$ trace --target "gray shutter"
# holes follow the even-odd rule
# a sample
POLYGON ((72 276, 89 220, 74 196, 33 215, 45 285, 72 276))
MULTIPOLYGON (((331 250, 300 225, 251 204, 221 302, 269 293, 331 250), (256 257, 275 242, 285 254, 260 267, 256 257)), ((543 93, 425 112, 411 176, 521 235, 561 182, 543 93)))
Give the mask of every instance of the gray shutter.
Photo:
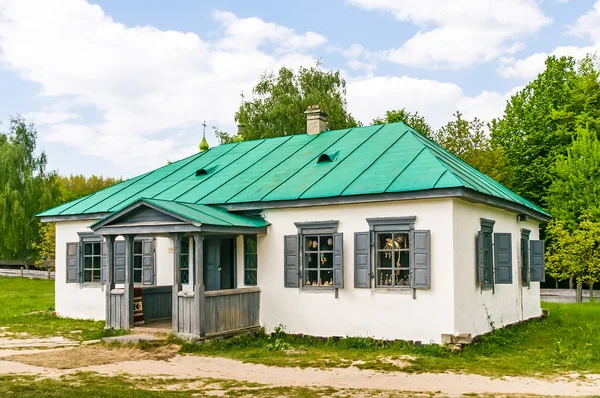
POLYGON ((152 239, 142 241, 142 284, 147 285, 153 285, 155 282, 155 267, 154 244, 154 240, 152 239))
POLYGON ((420 231, 414 231, 413 236, 412 259, 413 270, 412 271, 412 287, 415 289, 430 289, 431 270, 430 263, 430 230, 422 230, 420 231))
POLYGON ((510 233, 494 233, 494 256, 495 278, 495 284, 512 284, 513 280, 512 275, 512 238, 510 233))
POLYGON ((80 246, 79 242, 71 242, 66 244, 66 249, 67 253, 66 258, 66 283, 79 283, 80 281, 81 270, 80 267, 80 246))
POLYGON ((545 282, 545 262, 544 258, 545 254, 545 244, 543 240, 530 240, 530 281, 545 282))
POLYGON ((484 279, 485 265, 484 239, 484 233, 479 230, 476 242, 476 259, 477 277, 477 281, 479 285, 483 284, 484 279))
POLYGON ((108 251, 107 248, 107 244, 104 240, 101 243, 101 283, 104 284, 107 282, 107 273, 108 259, 107 255, 108 251))
POLYGON ((371 286, 370 253, 370 232, 359 232, 354 234, 354 288, 370 288, 371 286))
POLYGON ((114 283, 119 283, 117 284, 125 283, 126 267, 126 245, 125 241, 115 241, 114 246, 114 283))
POLYGON ((343 288, 343 238, 343 233, 334 233, 333 236, 333 286, 336 288, 343 288))
POLYGON ((298 235, 286 235, 284 238, 284 250, 285 254, 284 265, 285 270, 284 281, 284 286, 287 288, 295 288, 299 286, 299 268, 298 245, 298 235))

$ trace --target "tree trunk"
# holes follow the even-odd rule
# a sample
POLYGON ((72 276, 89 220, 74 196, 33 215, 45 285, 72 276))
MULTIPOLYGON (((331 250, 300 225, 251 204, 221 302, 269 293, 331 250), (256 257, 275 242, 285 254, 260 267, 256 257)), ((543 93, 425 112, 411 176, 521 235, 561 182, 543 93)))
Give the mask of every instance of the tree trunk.
POLYGON ((590 303, 593 303, 594 301, 594 293, 593 289, 594 283, 590 283, 589 286, 589 299, 590 303))
POLYGON ((576 300, 577 303, 582 303, 582 285, 581 283, 577 283, 576 300))
POLYGON ((570 277, 569 280, 569 289, 573 289, 573 277, 570 277))

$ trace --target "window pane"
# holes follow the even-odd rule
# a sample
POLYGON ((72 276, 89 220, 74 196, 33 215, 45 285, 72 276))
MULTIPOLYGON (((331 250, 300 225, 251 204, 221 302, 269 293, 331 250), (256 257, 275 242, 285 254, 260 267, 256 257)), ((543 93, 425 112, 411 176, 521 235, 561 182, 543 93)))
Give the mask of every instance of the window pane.
POLYGON ((306 259, 304 264, 305 268, 318 268, 319 264, 319 258, 318 253, 307 253, 305 257, 306 259))
POLYGON ((181 283, 184 284, 188 284, 189 282, 189 270, 183 270, 182 268, 181 273, 181 283))
POLYGON ((101 271, 99 270, 93 270, 93 282, 100 282, 101 280, 101 271))
POLYGON ((331 253, 321 253, 319 257, 320 260, 320 264, 321 268, 332 268, 333 266, 333 254, 331 253))
POLYGON ((408 233, 395 233, 394 236, 394 249, 408 249, 408 244, 409 240, 408 233))
POLYGON ((380 267, 388 268, 392 268, 392 253, 391 251, 387 252, 383 251, 384 252, 378 252, 377 255, 377 266, 380 267))
POLYGON ((321 236, 320 239, 320 250, 324 250, 331 251, 333 250, 333 236, 329 235, 331 236, 321 236))
POLYGON ((133 261, 134 259, 134 269, 141 269, 142 267, 142 256, 135 255, 133 261))
POLYGON ((101 243, 94 243, 92 244, 93 248, 93 254, 98 256, 101 255, 101 243))
POLYGON ((245 272, 245 277, 244 281, 245 285, 256 285, 257 283, 257 271, 253 270, 248 270, 246 271, 245 272))
POLYGON ((392 278, 393 270, 389 269, 380 269, 377 272, 376 277, 378 287, 379 286, 391 286, 392 284, 392 278))
POLYGON ((100 269, 101 267, 101 257, 99 256, 94 256, 93 258, 92 256, 92 260, 93 268, 96 269, 100 269))
POLYGON ((88 269, 91 268, 92 268, 92 257, 90 256, 86 257, 84 257, 84 268, 88 269))
POLYGON ((305 249, 305 251, 317 251, 319 248, 319 243, 318 236, 310 236, 306 238, 305 249))
POLYGON ((245 241, 245 251, 248 255, 249 254, 257 253, 257 241, 255 237, 247 237, 245 241))
POLYGON ((320 283, 321 283, 325 286, 327 286, 333 284, 333 270, 321 270, 320 273, 320 283))
POLYGON ((409 268, 410 264, 410 258, 409 251, 396 251, 395 254, 396 262, 395 267, 409 268))
POLYGON ((189 257, 187 253, 185 254, 182 253, 180 257, 180 267, 181 269, 185 269, 189 268, 189 257))
POLYGON ((310 286, 310 285, 314 286, 318 286, 318 278, 319 278, 318 274, 318 270, 305 270, 305 273, 304 284, 310 286))
POLYGON ((84 243, 84 255, 92 255, 93 245, 90 243, 84 243))
POLYGON ((409 276, 410 272, 408 269, 398 269, 396 270, 395 271, 395 279, 394 281, 395 285, 400 286, 410 286, 410 280, 409 276))
POLYGON ((245 268, 248 269, 257 269, 257 258, 256 254, 249 254, 245 256, 245 268))
POLYGON ((391 250, 392 248, 392 234, 390 233, 379 233, 381 234, 377 234, 377 249, 382 250, 391 250))
POLYGON ((134 241, 134 254, 142 254, 142 242, 137 241, 134 241))
POLYGON ((92 282, 92 271, 90 270, 84 270, 84 282, 92 282))
POLYGON ((133 279, 134 279, 134 283, 142 283, 142 270, 134 270, 133 279))

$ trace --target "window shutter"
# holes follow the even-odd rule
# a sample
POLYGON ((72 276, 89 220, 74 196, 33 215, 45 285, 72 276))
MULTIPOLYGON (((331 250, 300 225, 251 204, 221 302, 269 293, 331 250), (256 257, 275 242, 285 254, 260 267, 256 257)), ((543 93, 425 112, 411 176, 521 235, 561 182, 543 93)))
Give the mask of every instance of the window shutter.
POLYGON ((155 282, 155 267, 154 244, 154 239, 150 239, 142 241, 142 284, 147 285, 153 285, 155 282))
POLYGON ((107 273, 108 259, 107 255, 108 251, 107 248, 107 243, 104 241, 102 241, 101 246, 101 283, 104 284, 107 282, 107 273))
POLYGON ((545 244, 543 240, 530 240, 530 281, 545 282, 545 264, 544 260, 545 252, 545 244))
POLYGON ((494 233, 494 256, 495 278, 495 284, 512 284, 513 280, 512 275, 512 238, 510 233, 494 233))
POLYGON ((354 288, 371 288, 370 251, 370 232, 359 232, 354 234, 354 288))
POLYGON ((343 238, 343 233, 334 233, 333 236, 333 286, 336 288, 343 288, 343 238))
POLYGON ((286 235, 284 238, 284 252, 285 256, 284 263, 284 286, 287 288, 295 288, 299 286, 299 267, 298 244, 298 235, 286 235))
POLYGON ((483 232, 479 231, 476 242, 476 259, 477 277, 477 281, 479 285, 483 284, 484 278, 485 261, 484 242, 484 236, 483 232))
POLYGON ((430 281, 431 277, 430 272, 430 230, 424 230, 418 231, 418 230, 413 233, 412 267, 413 265, 412 274, 412 287, 415 289, 430 289, 430 281))
POLYGON ((79 283, 80 281, 81 270, 80 267, 80 255, 79 242, 71 242, 66 244, 67 255, 66 258, 66 283, 79 283))
POLYGON ((118 284, 125 283, 126 265, 126 245, 125 241, 116 241, 114 244, 114 282, 118 284))

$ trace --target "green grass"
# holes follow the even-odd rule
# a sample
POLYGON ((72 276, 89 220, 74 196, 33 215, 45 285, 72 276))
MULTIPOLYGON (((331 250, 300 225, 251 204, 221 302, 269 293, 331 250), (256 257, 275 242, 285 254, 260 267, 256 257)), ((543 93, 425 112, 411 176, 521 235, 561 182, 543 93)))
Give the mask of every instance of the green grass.
POLYGON ((390 370, 402 370, 406 372, 443 372, 447 371, 473 373, 494 376, 544 376, 565 374, 571 371, 600 374, 600 303, 584 304, 560 304, 544 303, 544 307, 550 309, 550 317, 540 321, 536 320, 516 326, 501 329, 482 337, 481 341, 466 348, 457 354, 441 346, 416 346, 402 342, 385 342, 364 338, 348 338, 324 341, 313 338, 301 339, 284 335, 270 338, 262 335, 237 337, 226 340, 209 342, 203 345, 183 344, 182 352, 214 356, 222 356, 247 362, 274 366, 327 368, 332 367, 346 367, 352 365, 365 369, 390 370), (407 366, 398 366, 397 360, 406 360, 406 356, 414 357, 407 366), (275 350, 275 346, 293 350, 275 350))
POLYGON ((97 339, 116 332, 112 331, 104 332, 104 322, 98 322, 86 320, 79 320, 57 317, 54 313, 54 281, 0 277, 0 326, 9 328, 1 332, 26 333, 30 336, 36 337, 62 336, 76 340, 86 340, 97 339), (77 333, 70 333, 74 331, 82 331, 77 333))
MULTIPOLYGON (((376 398, 442 398, 447 396, 441 393, 427 392, 385 391, 373 389, 348 389, 329 387, 276 387, 234 380, 210 379, 143 378, 125 376, 102 376, 96 373, 82 372, 63 376, 57 379, 39 378, 32 376, 0 376, 0 396, 5 397, 34 398, 75 398, 86 397, 109 398, 125 397, 132 398, 180 398, 196 396, 256 397, 261 398, 291 397, 300 398, 351 397, 376 398)), ((464 394, 465 397, 482 398, 504 397, 508 398, 527 397, 535 397, 530 395, 498 394, 464 394)))

